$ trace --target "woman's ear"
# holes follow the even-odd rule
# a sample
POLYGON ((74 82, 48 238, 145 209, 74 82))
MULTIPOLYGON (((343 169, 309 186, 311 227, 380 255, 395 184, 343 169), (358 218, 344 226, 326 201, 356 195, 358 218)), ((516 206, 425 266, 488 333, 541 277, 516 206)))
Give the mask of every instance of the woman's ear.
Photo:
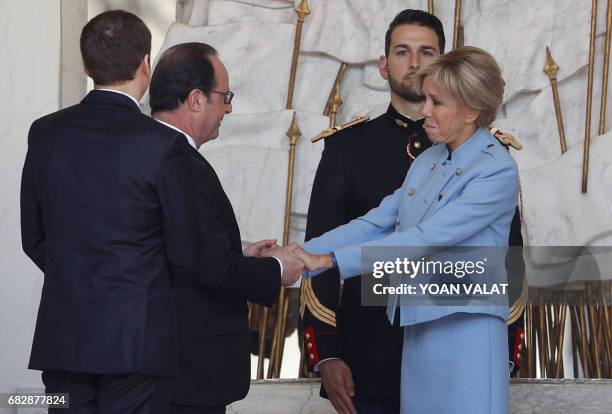
POLYGON ((464 112, 464 123, 467 124, 475 124, 478 119, 480 115, 480 111, 477 111, 469 108, 465 108, 463 112, 464 112))

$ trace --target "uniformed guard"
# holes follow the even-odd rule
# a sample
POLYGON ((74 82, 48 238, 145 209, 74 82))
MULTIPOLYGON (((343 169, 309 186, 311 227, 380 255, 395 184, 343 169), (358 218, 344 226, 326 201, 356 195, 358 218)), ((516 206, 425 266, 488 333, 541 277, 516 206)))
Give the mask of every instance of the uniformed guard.
MULTIPOLYGON (((370 121, 363 119, 347 128, 335 128, 339 131, 325 131, 325 147, 314 181, 308 214, 306 241, 366 213, 401 185, 413 160, 431 144, 423 128, 423 118, 419 112, 423 98, 415 92, 413 83, 416 72, 427 65, 444 50, 445 39, 441 23, 435 16, 418 10, 405 10, 397 15, 386 34, 385 53, 379 60, 380 73, 390 84, 391 102, 386 113, 370 121)), ((401 355, 403 332, 398 325, 390 326, 384 308, 362 307, 360 281, 356 279, 347 279, 341 288, 337 272, 332 269, 317 277, 303 282, 300 297, 304 328, 305 353, 310 369, 321 372, 323 397, 328 395, 337 411, 399 413, 401 355)), ((514 218, 510 238, 510 245, 523 245, 520 230, 520 219, 517 213, 514 218)), ((506 143, 514 143, 505 136, 506 143)))

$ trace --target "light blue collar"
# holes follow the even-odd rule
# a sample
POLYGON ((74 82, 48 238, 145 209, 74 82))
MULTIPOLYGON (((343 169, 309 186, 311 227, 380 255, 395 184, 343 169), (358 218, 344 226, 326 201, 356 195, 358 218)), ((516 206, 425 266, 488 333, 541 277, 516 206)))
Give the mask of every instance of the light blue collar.
MULTIPOLYGON (((476 129, 475 133, 462 144, 452 152, 451 159, 447 164, 451 164, 461 163, 476 156, 480 151, 478 150, 487 146, 491 141, 491 136, 484 128, 480 127, 476 129)), ((440 145, 440 157, 439 162, 443 163, 448 160, 449 156, 448 146, 444 145, 440 145)))

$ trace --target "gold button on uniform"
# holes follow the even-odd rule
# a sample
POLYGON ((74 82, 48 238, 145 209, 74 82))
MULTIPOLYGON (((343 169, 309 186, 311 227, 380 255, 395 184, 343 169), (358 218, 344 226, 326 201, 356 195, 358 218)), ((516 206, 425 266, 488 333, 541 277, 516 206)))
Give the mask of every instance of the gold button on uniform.
POLYGON ((421 143, 419 141, 415 141, 417 142, 414 142, 414 146, 416 149, 420 149, 421 147, 421 143))
POLYGON ((308 356, 310 360, 314 360, 315 357, 314 354, 310 353, 308 356))
POLYGON ((310 334, 309 333, 305 333, 305 338, 306 340, 310 339, 310 334))
POLYGON ((308 342, 307 344, 307 348, 309 351, 312 347, 313 346, 312 343, 308 342))

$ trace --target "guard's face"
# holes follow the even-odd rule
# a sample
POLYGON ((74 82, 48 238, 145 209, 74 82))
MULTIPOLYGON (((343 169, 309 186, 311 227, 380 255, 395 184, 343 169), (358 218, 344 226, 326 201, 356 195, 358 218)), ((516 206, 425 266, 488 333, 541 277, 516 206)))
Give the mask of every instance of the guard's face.
POLYGON ((423 86, 423 91, 425 98, 424 104, 421 113, 426 119, 424 125, 425 131, 432 142, 439 144, 447 144, 451 150, 455 149, 469 138, 473 134, 478 113, 464 106, 453 96, 440 90, 434 83, 429 75, 424 79, 423 86))
POLYGON ((403 24, 395 28, 392 33, 388 57, 381 56, 379 60, 379 69, 382 77, 388 80, 392 93, 396 94, 402 98, 412 102, 420 102, 423 98, 417 91, 415 86, 416 74, 420 69, 428 66, 440 53, 437 35, 432 29, 412 24, 403 24))
POLYGON ((209 141, 218 137, 220 126, 225 114, 232 113, 232 108, 231 104, 225 104, 223 93, 229 92, 229 78, 227 70, 221 61, 217 56, 211 56, 210 58, 214 68, 215 74, 215 85, 213 89, 221 93, 211 92, 210 96, 207 100, 205 109, 200 124, 200 136, 204 137, 204 142, 209 141))

